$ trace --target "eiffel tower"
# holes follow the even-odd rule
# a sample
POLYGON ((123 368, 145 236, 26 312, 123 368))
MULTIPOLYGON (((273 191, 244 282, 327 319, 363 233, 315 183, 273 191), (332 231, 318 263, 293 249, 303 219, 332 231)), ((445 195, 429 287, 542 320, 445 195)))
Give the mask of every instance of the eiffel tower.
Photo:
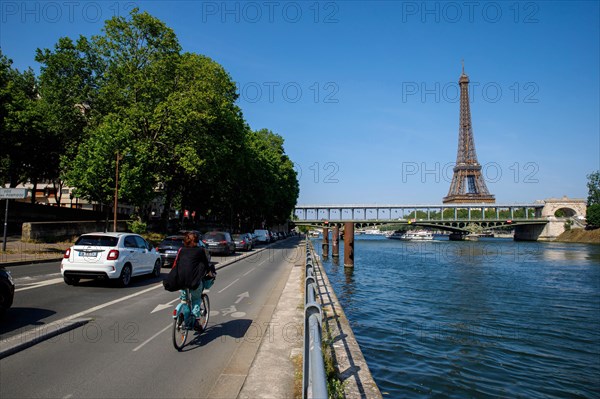
POLYGON ((448 194, 443 199, 443 203, 495 203, 495 197, 489 193, 483 177, 481 173, 481 166, 478 162, 475 147, 471 119, 468 90, 469 79, 464 70, 464 62, 462 68, 462 73, 459 80, 460 92, 460 109, 459 136, 456 165, 453 169, 453 176, 448 194))

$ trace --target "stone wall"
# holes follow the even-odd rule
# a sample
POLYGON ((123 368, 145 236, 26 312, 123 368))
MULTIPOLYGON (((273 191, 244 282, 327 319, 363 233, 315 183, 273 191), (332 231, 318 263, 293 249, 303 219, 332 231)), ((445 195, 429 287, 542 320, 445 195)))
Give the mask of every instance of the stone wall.
MULTIPOLYGON (((108 227, 108 231, 112 230, 112 221, 111 221, 107 227, 104 221, 65 221, 61 222, 33 222, 23 223, 22 228, 21 241, 41 241, 66 239, 78 236, 85 233, 98 232, 103 232, 108 227)), ((127 231, 127 221, 117 221, 117 231, 127 231)))

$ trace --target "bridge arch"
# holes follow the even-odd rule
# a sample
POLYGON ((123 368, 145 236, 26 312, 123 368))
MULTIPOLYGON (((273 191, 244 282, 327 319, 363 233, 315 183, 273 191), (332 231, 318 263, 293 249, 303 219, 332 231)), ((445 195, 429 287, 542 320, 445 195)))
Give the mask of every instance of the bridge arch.
POLYGON ((541 216, 544 217, 575 217, 580 216, 585 217, 587 208, 587 201, 584 199, 572 199, 565 196, 565 197, 559 199, 555 198, 548 199, 544 201, 544 205, 541 216))
POLYGON ((558 217, 573 217, 577 215, 577 211, 571 208, 567 207, 563 207, 558 209, 554 212, 553 216, 558 217))

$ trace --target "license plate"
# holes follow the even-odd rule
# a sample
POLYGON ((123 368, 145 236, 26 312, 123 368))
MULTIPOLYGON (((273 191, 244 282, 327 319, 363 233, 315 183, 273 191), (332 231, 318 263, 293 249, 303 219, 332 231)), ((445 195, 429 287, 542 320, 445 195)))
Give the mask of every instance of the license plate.
POLYGON ((86 257, 95 257, 99 254, 96 252, 85 252, 79 251, 79 256, 86 257))
POLYGON ((177 252, 178 251, 170 250, 166 250, 165 253, 168 254, 176 254, 177 252))

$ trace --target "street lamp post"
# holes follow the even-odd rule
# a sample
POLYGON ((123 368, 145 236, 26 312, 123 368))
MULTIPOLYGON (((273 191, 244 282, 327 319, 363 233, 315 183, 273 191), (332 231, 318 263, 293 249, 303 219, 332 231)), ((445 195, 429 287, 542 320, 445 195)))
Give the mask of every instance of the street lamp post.
POLYGON ((114 211, 113 209, 114 214, 113 227, 113 231, 116 232, 117 230, 117 215, 118 197, 118 193, 119 171, 119 162, 122 158, 121 154, 120 156, 118 149, 116 155, 116 165, 115 184, 114 205, 114 211))

